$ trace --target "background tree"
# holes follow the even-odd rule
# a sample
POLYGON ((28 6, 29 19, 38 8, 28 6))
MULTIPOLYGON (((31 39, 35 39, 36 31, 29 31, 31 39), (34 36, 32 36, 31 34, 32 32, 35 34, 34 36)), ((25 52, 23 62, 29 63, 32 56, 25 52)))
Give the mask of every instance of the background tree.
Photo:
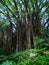
MULTIPOLYGON (((49 22, 47 22, 45 23, 45 19, 46 21, 48 17, 49 15, 48 16, 49 10, 49 2, 46 0, 40 0, 42 1, 38 0, 1 0, 0 3, 0 20, 1 22, 0 27, 1 25, 0 30, 1 28, 0 32, 1 36, 0 34, 0 41, 1 41, 0 45, 2 46, 3 43, 3 47, 5 44, 5 47, 7 54, 12 52, 13 51, 17 51, 15 52, 21 51, 27 49, 36 48, 37 47, 35 42, 34 44, 34 38, 35 36, 42 37, 41 28, 42 30, 43 22, 46 24, 47 23, 49 22), (46 17, 47 17, 47 18, 43 18, 46 17)), ((48 25, 47 28, 49 25, 49 23, 48 25)))

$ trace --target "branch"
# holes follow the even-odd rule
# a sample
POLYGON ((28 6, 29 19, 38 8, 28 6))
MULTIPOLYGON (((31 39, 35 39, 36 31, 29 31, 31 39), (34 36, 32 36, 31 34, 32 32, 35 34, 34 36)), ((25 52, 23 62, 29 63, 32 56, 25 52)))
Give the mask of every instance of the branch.
POLYGON ((1 1, 2 4, 7 7, 8 10, 12 13, 13 17, 17 18, 16 17, 16 16, 8 6, 5 2, 1 1))

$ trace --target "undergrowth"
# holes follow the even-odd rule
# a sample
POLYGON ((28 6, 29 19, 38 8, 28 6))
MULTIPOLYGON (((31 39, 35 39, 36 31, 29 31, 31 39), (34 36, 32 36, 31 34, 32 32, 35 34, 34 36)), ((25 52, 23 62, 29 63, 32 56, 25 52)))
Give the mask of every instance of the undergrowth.
POLYGON ((45 49, 38 50, 34 49, 33 51, 33 49, 24 51, 22 52, 14 53, 8 56, 3 55, 1 56, 0 57, 0 65, 49 65, 49 52, 44 50, 46 49, 44 48, 45 49))

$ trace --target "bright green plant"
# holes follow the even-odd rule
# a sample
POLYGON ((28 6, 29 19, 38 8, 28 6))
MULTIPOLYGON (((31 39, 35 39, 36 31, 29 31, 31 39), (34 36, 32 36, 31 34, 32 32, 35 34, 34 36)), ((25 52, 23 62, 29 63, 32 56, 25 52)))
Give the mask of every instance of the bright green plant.
POLYGON ((40 56, 40 54, 35 60, 34 64, 32 65, 49 65, 49 55, 44 55, 40 56))
POLYGON ((35 36, 34 39, 34 43, 35 43, 37 48, 42 48, 43 44, 45 40, 45 39, 40 38, 37 36, 35 36))
POLYGON ((6 60, 6 61, 1 64, 2 65, 16 65, 16 63, 15 62, 6 60))
POLYGON ((2 59, 0 56, 0 61, 2 61, 2 63, 0 65, 49 65, 49 54, 48 56, 49 52, 49 51, 45 51, 45 47, 44 49, 39 49, 41 50, 33 49, 35 50, 32 49, 21 52, 12 54, 12 55, 7 56, 3 56, 2 59), (40 54, 44 51, 47 53, 42 55, 43 54, 40 54))
POLYGON ((46 40, 41 38, 40 38, 36 36, 35 38, 34 36, 34 40, 36 44, 39 44, 43 42, 44 41, 46 40))

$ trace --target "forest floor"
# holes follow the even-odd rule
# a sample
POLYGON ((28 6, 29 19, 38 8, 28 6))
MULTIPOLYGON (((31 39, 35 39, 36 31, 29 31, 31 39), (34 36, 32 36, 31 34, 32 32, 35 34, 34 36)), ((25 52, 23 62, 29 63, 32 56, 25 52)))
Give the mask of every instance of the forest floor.
POLYGON ((0 65, 49 65, 49 50, 45 50, 46 48, 38 50, 36 49, 32 49, 20 52, 16 53, 12 53, 11 55, 6 56, 4 55, 0 55, 0 65))

